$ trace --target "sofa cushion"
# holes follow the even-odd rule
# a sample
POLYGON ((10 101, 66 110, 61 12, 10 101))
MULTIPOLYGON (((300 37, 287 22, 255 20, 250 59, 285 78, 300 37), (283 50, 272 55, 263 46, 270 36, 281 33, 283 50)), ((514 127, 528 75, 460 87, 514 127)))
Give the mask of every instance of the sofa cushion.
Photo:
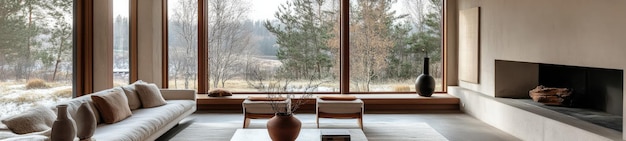
POLYGON ((143 108, 148 108, 160 106, 166 104, 166 102, 161 93, 158 87, 154 84, 136 84, 135 86, 142 104, 143 108))
POLYGON ((128 104, 130 109, 133 110, 138 109, 142 106, 141 103, 140 99, 137 93, 135 86, 137 84, 144 84, 146 83, 141 80, 138 80, 132 84, 120 87, 124 90, 124 92, 128 100, 128 104))
MULTIPOLYGON (((65 101, 57 103, 56 105, 64 104, 68 105, 67 110, 69 114, 72 119, 76 116, 76 112, 82 103, 86 102, 90 104, 91 108, 93 111, 96 118, 97 123, 102 123, 100 114, 94 104, 92 100, 91 95, 100 95, 108 93, 114 91, 121 91, 121 89, 119 88, 115 88, 113 89, 109 89, 103 90, 87 95, 82 96, 65 101)), ((56 107, 52 107, 53 108, 56 112, 56 107)))
POLYGON ((50 108, 42 106, 37 106, 20 114, 14 115, 4 119, 0 121, 8 127, 12 132, 19 134, 24 134, 28 133, 44 131, 50 129, 56 117, 56 115, 50 108))
POLYGON ((167 125, 169 123, 179 121, 173 121, 180 116, 185 116, 184 113, 192 109, 195 105, 195 101, 189 100, 168 100, 166 105, 152 108, 145 108, 133 110, 133 116, 114 124, 99 124, 96 130, 96 134, 92 137, 97 140, 118 140, 139 141, 144 140, 167 125))
POLYGON ((92 95, 91 97, 95 106, 98 110, 104 122, 110 124, 121 121, 128 117, 132 115, 130 108, 128 106, 128 102, 125 94, 119 90, 115 90, 117 91, 112 91, 106 94, 92 95))
POLYGON ((3 141, 47 141, 50 139, 46 136, 42 135, 9 135, 5 133, 0 133, 0 139, 3 141))

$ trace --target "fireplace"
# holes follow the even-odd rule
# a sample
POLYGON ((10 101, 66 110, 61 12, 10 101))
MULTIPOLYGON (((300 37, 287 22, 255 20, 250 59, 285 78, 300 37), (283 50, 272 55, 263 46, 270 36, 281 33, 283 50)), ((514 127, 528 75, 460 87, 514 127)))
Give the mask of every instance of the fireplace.
POLYGON ((548 109, 605 127, 619 131, 622 131, 623 91, 623 70, 562 65, 556 64, 534 63, 496 60, 495 65, 495 96, 502 98, 513 98, 525 103, 548 109), (566 107, 562 106, 548 106, 532 101, 527 92, 539 85, 549 87, 564 88, 573 89, 572 96, 573 96, 571 104, 566 107))

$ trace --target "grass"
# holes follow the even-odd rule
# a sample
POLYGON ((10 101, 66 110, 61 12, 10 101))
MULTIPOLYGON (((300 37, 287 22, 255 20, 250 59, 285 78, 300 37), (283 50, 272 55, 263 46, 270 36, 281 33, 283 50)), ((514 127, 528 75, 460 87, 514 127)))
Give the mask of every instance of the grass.
POLYGON ((26 89, 41 89, 50 88, 50 87, 44 80, 40 79, 31 79, 30 81, 29 79, 26 85, 26 89))
POLYGON ((53 97, 72 97, 72 90, 73 92, 72 88, 66 88, 64 89, 63 89, 55 91, 52 93, 53 97))
POLYGON ((35 81, 25 81, 0 82, 0 118, 13 115, 18 114, 31 108, 38 105, 51 106, 60 101, 66 100, 72 98, 72 89, 71 84, 60 82, 55 82, 35 81), (30 86, 31 89, 28 89, 29 82, 32 85, 38 85, 38 87, 30 86), (48 87, 42 87, 41 84, 46 84, 44 85, 48 87))
POLYGON ((393 86, 394 91, 399 92, 409 92, 411 90, 410 86, 406 85, 397 85, 393 86))

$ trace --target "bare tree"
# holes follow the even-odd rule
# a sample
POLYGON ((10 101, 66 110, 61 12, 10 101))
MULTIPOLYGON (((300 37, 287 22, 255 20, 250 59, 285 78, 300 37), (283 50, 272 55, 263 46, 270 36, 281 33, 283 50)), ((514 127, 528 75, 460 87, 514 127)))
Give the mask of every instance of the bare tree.
POLYGON ((252 32, 248 26, 244 26, 245 20, 249 11, 249 2, 242 0, 210 0, 208 3, 208 16, 209 38, 208 42, 209 48, 209 69, 211 82, 213 87, 218 87, 221 82, 221 87, 225 87, 225 82, 240 74, 244 73, 243 67, 244 68, 247 60, 250 56, 253 45, 252 32))
POLYGON ((408 18, 415 27, 418 27, 418 29, 423 30, 424 26, 422 24, 427 14, 432 14, 430 13, 437 15, 437 19, 441 19, 442 11, 443 9, 442 4, 443 0, 407 0, 405 1, 404 2, 405 8, 410 18, 408 18))
POLYGON ((170 62, 176 65, 175 69, 172 74, 175 80, 181 77, 184 79, 184 88, 188 89, 193 85, 189 82, 196 83, 195 79, 197 75, 197 45, 198 41, 197 36, 198 29, 197 28, 198 10, 197 8, 198 4, 198 0, 179 0, 178 5, 170 18, 173 22, 173 30, 177 37, 174 45, 170 46, 169 51, 172 56, 170 58, 170 62))
POLYGON ((392 12, 387 12, 390 10, 391 0, 381 0, 379 1, 358 1, 356 8, 357 10, 350 15, 355 17, 350 20, 351 27, 350 30, 351 34, 350 47, 350 68, 352 85, 353 83, 359 91, 369 91, 369 87, 373 79, 379 76, 386 67, 386 58, 388 54, 388 50, 394 46, 394 41, 389 37, 390 31, 389 26, 395 18, 392 12))

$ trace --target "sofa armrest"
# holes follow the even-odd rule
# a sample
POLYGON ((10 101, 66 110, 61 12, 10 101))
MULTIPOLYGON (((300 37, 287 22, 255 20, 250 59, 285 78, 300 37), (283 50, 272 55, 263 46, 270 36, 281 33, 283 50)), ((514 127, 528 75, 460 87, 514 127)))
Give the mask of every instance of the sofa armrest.
POLYGON ((162 95, 165 100, 191 100, 196 101, 196 92, 195 90, 185 89, 161 89, 160 91, 162 95))

